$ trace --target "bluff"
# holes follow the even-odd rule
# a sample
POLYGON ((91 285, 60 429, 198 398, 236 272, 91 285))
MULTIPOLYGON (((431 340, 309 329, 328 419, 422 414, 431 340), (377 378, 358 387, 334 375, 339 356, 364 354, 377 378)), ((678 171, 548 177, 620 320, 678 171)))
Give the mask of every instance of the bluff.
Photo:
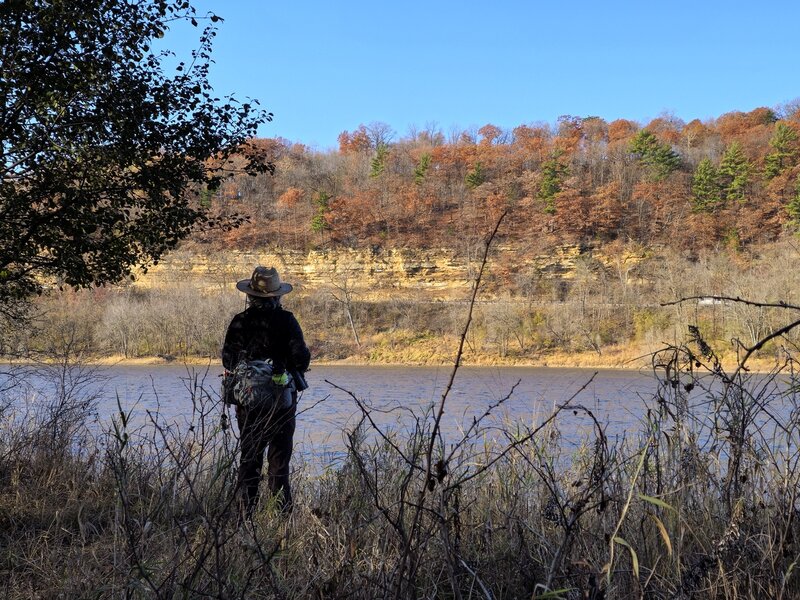
MULTIPOLYGON (((427 249, 395 248, 288 250, 277 248, 236 249, 203 253, 195 246, 174 251, 140 278, 137 285, 147 288, 165 287, 175 281, 190 282, 201 288, 220 289, 248 276, 255 265, 273 265, 302 292, 322 289, 333 286, 350 289, 366 300, 384 298, 388 295, 446 301, 464 299, 478 270, 482 256, 480 247, 471 252, 449 248, 427 249)), ((577 262, 589 257, 610 268, 616 263, 636 262, 636 256, 630 253, 617 256, 602 255, 590 248, 573 245, 562 245, 545 252, 536 252, 518 244, 493 246, 485 279, 484 297, 498 296, 510 289, 515 289, 523 278, 574 279, 577 262)))

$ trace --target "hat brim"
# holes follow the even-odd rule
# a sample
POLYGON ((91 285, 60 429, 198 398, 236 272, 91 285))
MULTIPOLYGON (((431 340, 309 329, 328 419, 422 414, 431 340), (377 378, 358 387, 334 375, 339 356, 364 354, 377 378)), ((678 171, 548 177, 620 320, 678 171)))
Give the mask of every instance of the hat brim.
POLYGON ((249 279, 239 280, 235 287, 240 291, 246 293, 247 295, 259 297, 275 297, 284 295, 292 291, 293 287, 291 284, 282 282, 278 290, 271 292, 263 292, 253 289, 250 284, 251 280, 249 279))

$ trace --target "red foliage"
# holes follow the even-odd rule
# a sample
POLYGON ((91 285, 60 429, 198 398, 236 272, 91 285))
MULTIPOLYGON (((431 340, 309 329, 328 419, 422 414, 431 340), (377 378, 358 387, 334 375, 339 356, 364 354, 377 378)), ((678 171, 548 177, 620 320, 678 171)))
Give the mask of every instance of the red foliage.
POLYGON ((487 124, 482 127, 478 130, 478 133, 482 138, 480 142, 481 145, 492 145, 502 134, 502 130, 499 128, 491 124, 487 124))
POLYGON ((294 187, 290 187, 278 197, 278 205, 288 209, 292 209, 296 207, 304 197, 304 190, 294 187))

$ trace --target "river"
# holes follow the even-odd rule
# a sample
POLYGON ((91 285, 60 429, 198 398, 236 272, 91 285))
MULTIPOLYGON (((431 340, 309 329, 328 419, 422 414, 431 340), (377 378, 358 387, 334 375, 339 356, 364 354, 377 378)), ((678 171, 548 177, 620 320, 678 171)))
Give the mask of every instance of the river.
MULTIPOLYGON (((442 422, 445 443, 455 441, 463 430, 495 404, 501 404, 485 422, 487 437, 502 436, 502 426, 515 422, 536 426, 558 405, 570 400, 591 409, 611 437, 622 435, 631 428, 638 429, 638 423, 656 387, 652 373, 623 370, 600 370, 560 368, 502 367, 461 367, 448 397, 442 422)), ((402 430, 411 426, 415 418, 439 403, 453 367, 338 366, 313 366, 307 377, 310 388, 301 394, 296 438, 299 450, 304 454, 321 456, 340 453, 344 446, 344 433, 357 423, 362 413, 359 404, 370 409, 372 417, 382 428, 402 430)), ((226 409, 218 402, 221 367, 215 364, 207 367, 169 365, 165 366, 124 366, 80 368, 64 371, 57 368, 28 369, 18 385, 5 392, 17 406, 33 407, 66 391, 76 398, 91 398, 96 410, 94 427, 105 428, 120 409, 130 414, 132 425, 146 424, 152 415, 158 414, 161 422, 187 425, 193 418, 193 409, 200 405, 215 419, 226 409)), ((592 428, 592 421, 583 413, 574 414, 570 411, 560 419, 569 441, 575 443, 592 428)))

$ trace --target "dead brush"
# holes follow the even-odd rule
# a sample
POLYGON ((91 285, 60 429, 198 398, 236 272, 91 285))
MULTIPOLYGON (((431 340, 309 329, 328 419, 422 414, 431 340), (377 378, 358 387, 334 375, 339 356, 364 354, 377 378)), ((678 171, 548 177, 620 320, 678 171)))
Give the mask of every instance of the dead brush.
MULTIPOLYGON (((0 438, 0 587, 7 598, 434 598, 568 598, 573 599, 792 598, 800 596, 796 567, 800 554, 800 424, 796 348, 785 344, 781 363, 770 373, 749 373, 746 360, 758 349, 741 347, 740 364, 726 372, 699 328, 689 333, 686 342, 653 354, 654 394, 645 404, 639 426, 613 437, 592 410, 569 399, 541 418, 504 422, 494 417, 517 390, 513 387, 453 437, 447 438, 440 427, 469 326, 468 319, 449 384, 438 403, 423 411, 404 411, 400 426, 381 426, 373 408, 354 393, 350 396, 362 415, 359 425, 346 433, 346 451, 338 463, 295 472, 297 496, 294 512, 286 518, 265 500, 250 523, 239 525, 235 479, 238 445, 225 410, 200 373, 191 372, 186 387, 193 406, 184 423, 168 422, 156 412, 137 422, 133 413, 120 407, 107 432, 83 428, 81 410, 4 412, 0 438), (590 427, 583 437, 575 438, 576 419, 590 427)), ((763 343, 781 341, 785 326, 763 343)))

